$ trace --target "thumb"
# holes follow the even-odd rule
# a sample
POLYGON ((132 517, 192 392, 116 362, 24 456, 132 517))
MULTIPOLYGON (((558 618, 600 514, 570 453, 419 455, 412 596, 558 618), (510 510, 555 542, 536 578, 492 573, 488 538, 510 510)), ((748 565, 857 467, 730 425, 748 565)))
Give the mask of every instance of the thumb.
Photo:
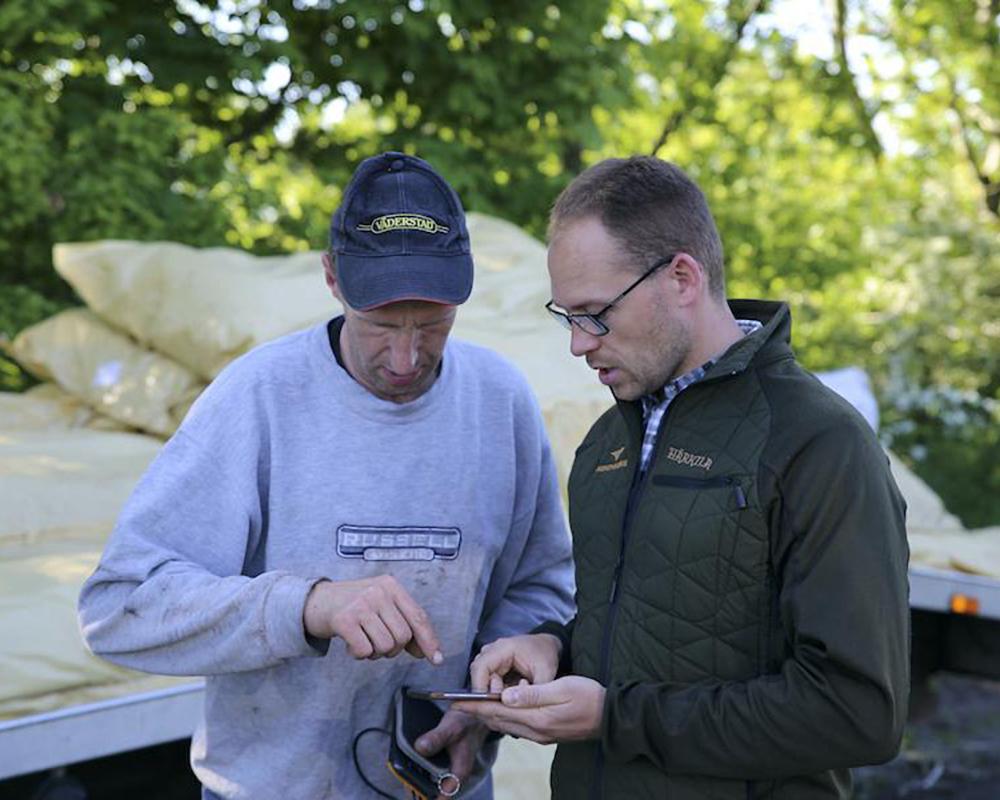
POLYGON ((513 707, 532 707, 546 704, 545 695, 545 685, 522 684, 517 686, 509 687, 503 690, 501 697, 502 704, 513 707))
POLYGON ((457 714, 449 712, 443 718, 439 724, 434 728, 417 738, 414 745, 419 752, 424 755, 434 755, 460 736, 464 727, 461 719, 457 714))
POLYGON ((440 751, 447 742, 444 738, 436 729, 422 735, 416 740, 415 745, 416 749, 423 755, 432 755, 440 751))

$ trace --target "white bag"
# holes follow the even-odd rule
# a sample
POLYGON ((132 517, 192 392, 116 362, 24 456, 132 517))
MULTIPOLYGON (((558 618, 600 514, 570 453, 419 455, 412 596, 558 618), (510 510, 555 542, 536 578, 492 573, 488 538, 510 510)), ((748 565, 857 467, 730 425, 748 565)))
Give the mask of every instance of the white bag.
POLYGON ((199 249, 173 243, 145 243, 122 241, 103 241, 90 243, 57 244, 52 251, 56 270, 68 281, 93 311, 146 346, 167 355, 204 378, 213 379, 230 360, 259 344, 339 313, 339 305, 325 285, 319 252, 261 258, 239 250, 224 248, 199 249))
POLYGON ((8 349, 17 361, 38 377, 54 380, 60 387, 102 413, 129 426, 163 436, 172 434, 195 398, 205 386, 191 371, 163 356, 141 348, 126 336, 110 328, 87 309, 77 308, 62 312, 22 331, 8 349))
POLYGON ((0 430, 28 431, 33 430, 65 430, 73 428, 88 428, 100 430, 129 430, 128 426, 98 412, 85 402, 73 396, 54 383, 43 383, 20 393, 0 392, 0 430))

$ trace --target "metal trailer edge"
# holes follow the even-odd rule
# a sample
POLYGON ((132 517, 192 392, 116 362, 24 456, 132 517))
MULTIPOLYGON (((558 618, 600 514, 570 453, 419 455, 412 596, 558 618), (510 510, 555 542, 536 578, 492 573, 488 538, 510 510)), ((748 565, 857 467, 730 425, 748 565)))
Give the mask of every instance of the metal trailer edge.
POLYGON ((920 566, 911 566, 909 570, 910 586, 910 609, 952 613, 978 617, 982 619, 1000 620, 1000 579, 920 566))
POLYGON ((109 700, 71 706, 51 712, 29 715, 0 721, 0 780, 55 768, 190 737, 201 715, 205 681, 197 680, 191 683, 165 689, 138 693, 109 700))
POLYGON ((986 679, 1000 680, 1000 579, 915 565, 910 567, 911 667, 911 704, 925 704, 934 694, 928 681, 935 672, 948 671, 986 679))

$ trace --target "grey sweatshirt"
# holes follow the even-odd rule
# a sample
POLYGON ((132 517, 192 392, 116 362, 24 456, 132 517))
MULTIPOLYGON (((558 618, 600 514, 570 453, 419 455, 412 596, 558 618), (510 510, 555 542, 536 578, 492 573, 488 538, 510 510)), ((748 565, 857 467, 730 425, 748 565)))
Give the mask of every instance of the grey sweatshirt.
MULTIPOLYGON (((324 324, 261 346, 229 366, 199 398, 179 431, 164 447, 127 502, 96 571, 83 587, 78 608, 82 633, 93 652, 118 664, 149 672, 207 676, 205 715, 192 744, 192 765, 201 782, 219 797, 287 800, 370 796, 353 765, 351 747, 355 735, 369 726, 387 727, 392 691, 402 683, 439 688, 462 687, 474 646, 571 615, 573 584, 570 548, 550 450, 536 402, 522 374, 495 353, 467 343, 449 340, 440 374, 428 393, 402 406, 372 396, 339 366, 330 349, 324 324), (327 648, 305 640, 302 619, 305 598, 317 579, 357 579, 389 573, 426 609, 441 640, 445 663, 437 668, 404 653, 393 659, 355 662, 338 639, 327 648)), ((407 796, 386 772, 387 737, 373 732, 359 742, 363 771, 392 796, 407 796)))

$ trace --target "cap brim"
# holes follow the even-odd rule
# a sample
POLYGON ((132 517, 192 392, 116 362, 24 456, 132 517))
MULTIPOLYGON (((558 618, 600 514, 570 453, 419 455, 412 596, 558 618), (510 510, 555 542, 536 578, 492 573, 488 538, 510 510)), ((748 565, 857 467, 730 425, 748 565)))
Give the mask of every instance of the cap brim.
POLYGON ((473 281, 473 263, 471 255, 467 253, 444 256, 417 254, 374 257, 370 255, 361 256, 339 253, 336 257, 337 280, 344 300, 352 309, 369 310, 394 302, 413 300, 455 305, 465 302, 471 293, 473 281))

